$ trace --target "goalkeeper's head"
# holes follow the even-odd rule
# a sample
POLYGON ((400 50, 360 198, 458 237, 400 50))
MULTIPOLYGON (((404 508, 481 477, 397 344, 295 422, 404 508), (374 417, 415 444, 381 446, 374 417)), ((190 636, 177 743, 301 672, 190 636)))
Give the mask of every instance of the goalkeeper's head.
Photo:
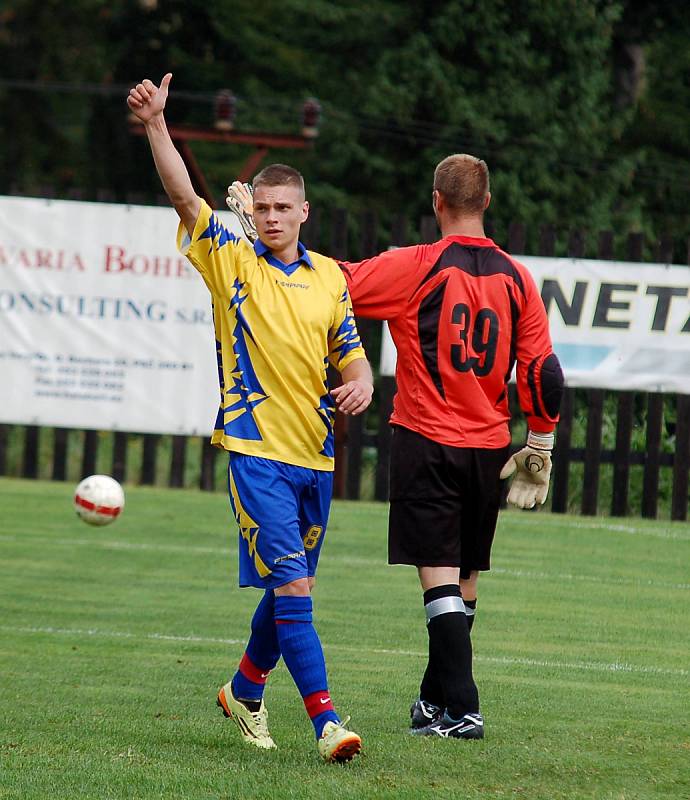
POLYGON ((438 164, 434 172, 433 193, 433 202, 436 213, 446 214, 451 218, 477 218, 481 220, 491 198, 490 190, 489 169, 484 161, 468 154, 455 154, 447 157, 438 164))

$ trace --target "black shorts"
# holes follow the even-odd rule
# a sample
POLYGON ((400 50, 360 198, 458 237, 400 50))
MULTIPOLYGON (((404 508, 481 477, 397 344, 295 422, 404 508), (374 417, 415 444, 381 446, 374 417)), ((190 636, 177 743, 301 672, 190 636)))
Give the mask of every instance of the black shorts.
POLYGON ((443 566, 460 567, 461 578, 467 578, 473 570, 490 570, 490 555, 501 498, 502 482, 498 476, 509 455, 509 446, 497 449, 459 448, 440 444, 403 427, 393 426, 390 478, 389 563, 422 566, 443 566))

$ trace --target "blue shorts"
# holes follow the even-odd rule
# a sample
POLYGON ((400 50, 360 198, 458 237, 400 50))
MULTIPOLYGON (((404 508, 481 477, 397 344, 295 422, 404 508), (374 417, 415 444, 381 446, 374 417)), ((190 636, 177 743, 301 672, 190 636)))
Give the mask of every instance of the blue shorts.
POLYGON ((241 587, 252 586, 264 589, 275 588, 296 580, 314 576, 327 525, 333 484, 333 472, 300 467, 273 460, 229 452, 228 485, 231 507, 239 527, 239 583, 241 587))

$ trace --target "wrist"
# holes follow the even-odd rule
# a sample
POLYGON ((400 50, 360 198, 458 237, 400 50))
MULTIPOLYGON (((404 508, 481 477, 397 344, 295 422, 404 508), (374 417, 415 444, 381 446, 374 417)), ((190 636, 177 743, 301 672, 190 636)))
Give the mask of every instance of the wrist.
POLYGON ((527 446, 537 450, 545 450, 550 451, 553 449, 555 437, 554 433, 536 433, 528 430, 527 443, 526 441, 527 446))
POLYGON ((167 131, 167 126, 162 111, 150 117, 150 119, 143 123, 146 131, 151 132, 167 131))

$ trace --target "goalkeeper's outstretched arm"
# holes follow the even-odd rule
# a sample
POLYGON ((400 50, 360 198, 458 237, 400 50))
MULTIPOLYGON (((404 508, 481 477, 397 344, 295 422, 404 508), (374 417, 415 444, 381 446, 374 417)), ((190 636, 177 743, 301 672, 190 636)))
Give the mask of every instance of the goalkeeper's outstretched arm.
POLYGON ((172 76, 170 72, 163 77, 158 88, 150 79, 145 79, 130 90, 127 103, 131 111, 144 124, 157 170, 166 193, 188 232, 192 234, 201 206, 201 202, 194 189, 185 165, 170 137, 163 114, 168 94, 168 89, 172 76))

